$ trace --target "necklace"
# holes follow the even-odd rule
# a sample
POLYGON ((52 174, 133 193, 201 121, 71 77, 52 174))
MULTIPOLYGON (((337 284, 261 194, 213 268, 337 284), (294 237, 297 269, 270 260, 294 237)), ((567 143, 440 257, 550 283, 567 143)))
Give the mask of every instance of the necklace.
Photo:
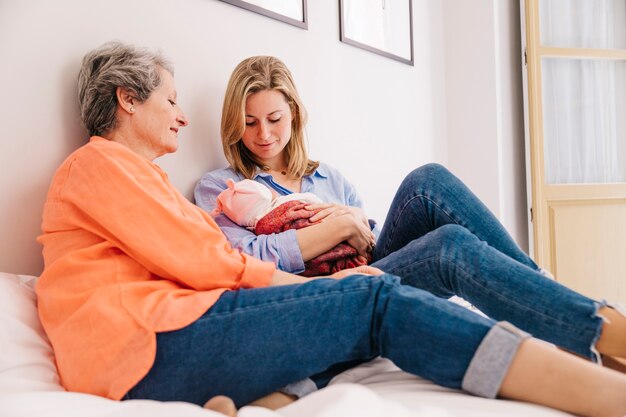
MULTIPOLYGON (((287 175, 287 169, 285 168, 286 169, 276 170, 274 171, 279 172, 283 175, 287 175)), ((268 172, 273 170, 271 168, 267 166, 263 166, 262 169, 263 171, 268 172)))

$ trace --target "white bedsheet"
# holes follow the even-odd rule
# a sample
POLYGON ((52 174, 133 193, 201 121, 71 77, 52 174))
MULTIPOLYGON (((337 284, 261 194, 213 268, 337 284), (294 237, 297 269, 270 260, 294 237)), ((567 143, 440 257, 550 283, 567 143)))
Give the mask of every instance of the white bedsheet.
MULTIPOLYGON (((66 392, 59 383, 51 348, 38 320, 35 295, 33 289, 34 277, 0 273, 0 417, 217 417, 221 415, 190 404, 139 400, 118 402, 90 395, 66 392)), ((378 359, 340 374, 327 387, 277 411, 272 411, 256 407, 243 407, 239 413, 239 417, 406 417, 501 416, 524 417, 530 416, 545 417, 569 416, 567 414, 537 406, 511 401, 482 399, 461 392, 446 389, 401 371, 387 359, 378 359)))

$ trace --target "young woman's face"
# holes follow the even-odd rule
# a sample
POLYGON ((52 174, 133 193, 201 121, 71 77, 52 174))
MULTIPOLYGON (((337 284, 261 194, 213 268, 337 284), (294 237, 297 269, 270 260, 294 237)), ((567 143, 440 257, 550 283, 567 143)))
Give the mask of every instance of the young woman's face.
POLYGON ((245 120, 246 125, 242 140, 247 149, 253 153, 260 161, 274 168, 284 168, 285 162, 283 152, 291 137, 291 130, 292 116, 289 105, 281 92, 274 90, 264 90, 248 96, 245 108, 246 116, 245 120))

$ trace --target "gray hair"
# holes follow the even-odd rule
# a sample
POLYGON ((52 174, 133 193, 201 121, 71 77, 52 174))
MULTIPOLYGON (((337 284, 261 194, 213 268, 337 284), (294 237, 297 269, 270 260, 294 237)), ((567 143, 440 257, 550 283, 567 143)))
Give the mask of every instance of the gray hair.
POLYGON ((116 127, 116 112, 118 103, 116 93, 118 86, 127 89, 136 97, 139 102, 144 102, 161 83, 160 70, 162 68, 173 74, 172 64, 159 52, 114 41, 104 44, 88 53, 84 56, 78 78, 78 94, 81 118, 90 136, 106 134, 116 127))

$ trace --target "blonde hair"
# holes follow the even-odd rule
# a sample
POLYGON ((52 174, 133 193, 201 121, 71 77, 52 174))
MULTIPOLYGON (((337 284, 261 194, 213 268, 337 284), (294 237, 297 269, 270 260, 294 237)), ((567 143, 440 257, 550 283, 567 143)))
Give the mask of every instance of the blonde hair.
POLYGON ((311 175, 319 165, 319 162, 309 160, 305 146, 304 129, 307 119, 307 113, 301 101, 291 74, 285 64, 280 60, 271 56, 254 56, 244 60, 235 68, 229 80, 224 100, 221 123, 221 133, 224 155, 233 169, 249 179, 253 177, 258 167, 265 168, 263 163, 251 152, 247 149, 242 140, 245 129, 245 108, 247 97, 260 91, 273 90, 281 92, 290 108, 292 114, 291 137, 284 150, 288 164, 287 169, 288 174, 294 178, 300 178, 304 175, 311 175))

